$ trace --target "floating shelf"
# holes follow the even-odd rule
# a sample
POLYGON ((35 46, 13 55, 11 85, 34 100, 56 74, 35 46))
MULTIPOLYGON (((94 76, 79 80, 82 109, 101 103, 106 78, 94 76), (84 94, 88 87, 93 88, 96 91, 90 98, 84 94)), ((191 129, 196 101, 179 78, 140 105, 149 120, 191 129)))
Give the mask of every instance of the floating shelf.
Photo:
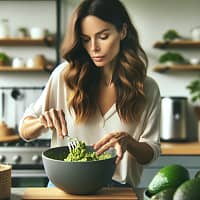
POLYGON ((0 66, 0 72, 45 72, 45 69, 41 68, 37 67, 39 68, 29 68, 25 67, 19 68, 14 68, 10 66, 0 66))
POLYGON ((171 48, 200 48, 200 41, 184 40, 176 40, 172 41, 159 41, 155 43, 153 47, 156 48, 164 49, 171 48))
POLYGON ((0 45, 7 46, 53 46, 55 42, 53 37, 49 37, 45 38, 38 39, 24 38, 6 38, 0 39, 0 45))
POLYGON ((172 71, 199 71, 200 73, 200 65, 185 65, 178 64, 174 65, 164 65, 156 66, 152 69, 156 72, 165 73, 163 72, 172 71))

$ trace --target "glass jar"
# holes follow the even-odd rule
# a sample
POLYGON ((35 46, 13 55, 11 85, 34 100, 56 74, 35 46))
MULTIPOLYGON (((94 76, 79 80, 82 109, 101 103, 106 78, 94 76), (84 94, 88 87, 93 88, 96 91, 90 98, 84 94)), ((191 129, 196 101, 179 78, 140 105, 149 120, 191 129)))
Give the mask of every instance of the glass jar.
POLYGON ((5 38, 10 36, 10 30, 9 23, 8 19, 1 19, 0 22, 0 38, 5 38))

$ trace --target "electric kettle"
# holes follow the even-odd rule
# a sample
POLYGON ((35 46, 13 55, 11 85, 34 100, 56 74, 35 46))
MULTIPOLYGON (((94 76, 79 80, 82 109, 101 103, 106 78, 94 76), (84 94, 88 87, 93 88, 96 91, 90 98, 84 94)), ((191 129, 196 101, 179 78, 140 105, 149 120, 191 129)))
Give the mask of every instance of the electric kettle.
POLYGON ((185 97, 162 97, 161 106, 161 124, 160 137, 162 141, 185 141, 188 139, 187 132, 187 98, 185 97))

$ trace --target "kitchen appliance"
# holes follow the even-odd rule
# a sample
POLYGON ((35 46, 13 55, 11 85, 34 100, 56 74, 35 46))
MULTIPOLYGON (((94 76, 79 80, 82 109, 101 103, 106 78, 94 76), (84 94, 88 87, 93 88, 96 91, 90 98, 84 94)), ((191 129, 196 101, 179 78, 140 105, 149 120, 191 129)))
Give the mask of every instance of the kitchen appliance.
POLYGON ((4 164, 8 164, 12 165, 12 171, 11 175, 13 187, 42 186, 46 186, 48 179, 45 173, 42 161, 42 152, 47 149, 50 145, 50 135, 46 134, 43 135, 36 140, 30 142, 26 142, 21 139, 18 134, 18 128, 19 122, 25 110, 31 103, 35 102, 40 95, 42 91, 43 87, 0 87, 0 104, 1 102, 0 111, 0 150, 0 163, 4 164))
POLYGON ((42 152, 46 150, 50 147, 50 140, 46 139, 40 139, 29 142, 26 142, 20 139, 19 140, 8 142, 0 142, 0 163, 12 165, 12 171, 11 175, 12 181, 12 187, 32 187, 36 186, 39 187, 44 187, 47 185, 48 179, 45 173, 42 161, 42 152))
POLYGON ((185 97, 163 97, 161 103, 161 127, 160 134, 161 140, 166 141, 187 141, 188 138, 187 133, 187 98, 185 97))

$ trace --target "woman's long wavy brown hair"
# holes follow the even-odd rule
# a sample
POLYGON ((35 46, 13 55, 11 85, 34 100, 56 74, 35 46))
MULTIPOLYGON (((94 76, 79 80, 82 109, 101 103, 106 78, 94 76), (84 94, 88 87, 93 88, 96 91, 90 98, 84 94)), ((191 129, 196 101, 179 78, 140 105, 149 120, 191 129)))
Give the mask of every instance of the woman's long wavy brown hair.
POLYGON ((81 22, 83 18, 89 15, 95 16, 105 21, 114 25, 119 33, 125 23, 127 27, 127 34, 124 40, 121 41, 119 54, 117 58, 116 68, 114 69, 113 80, 116 87, 117 94, 116 101, 116 109, 121 119, 126 122, 130 122, 134 120, 138 121, 144 108, 145 103, 144 86, 144 80, 146 76, 147 62, 148 64, 147 57, 139 42, 138 34, 130 19, 130 18, 123 4, 118 0, 83 0, 73 13, 62 48, 62 52, 63 58, 69 62, 69 68, 66 69, 64 76, 65 81, 70 93, 69 97, 67 101, 69 109, 73 108, 77 122, 84 122, 90 118, 96 111, 98 107, 97 103, 98 93, 98 88, 100 81, 100 69, 96 67, 84 48, 82 44, 80 36, 81 34, 81 22))

